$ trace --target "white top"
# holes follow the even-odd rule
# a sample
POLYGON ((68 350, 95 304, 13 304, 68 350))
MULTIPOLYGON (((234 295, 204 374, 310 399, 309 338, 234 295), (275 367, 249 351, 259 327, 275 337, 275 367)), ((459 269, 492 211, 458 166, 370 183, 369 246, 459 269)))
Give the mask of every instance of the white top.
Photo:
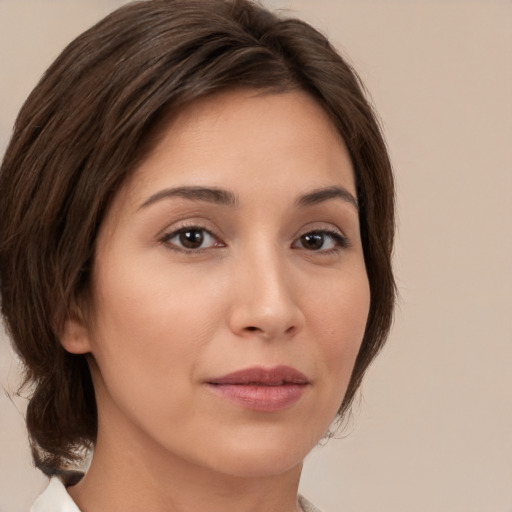
MULTIPOLYGON (((29 512, 81 512, 70 496, 61 480, 56 477, 52 477, 46 490, 35 500, 29 512)), ((304 512, 320 512, 320 510, 315 507, 303 497, 299 495, 299 502, 304 512)))

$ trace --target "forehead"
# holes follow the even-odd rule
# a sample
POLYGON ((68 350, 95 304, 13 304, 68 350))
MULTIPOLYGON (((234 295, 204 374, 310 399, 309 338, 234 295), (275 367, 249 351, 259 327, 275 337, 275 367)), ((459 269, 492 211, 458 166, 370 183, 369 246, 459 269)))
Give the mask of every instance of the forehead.
POLYGON ((132 199, 138 200, 160 188, 179 185, 204 185, 235 189, 240 194, 256 192, 256 187, 266 187, 269 199, 273 194, 301 187, 314 188, 336 185, 342 186, 355 195, 355 189, 352 165, 343 140, 323 108, 309 95, 301 91, 272 93, 250 90, 238 90, 219 93, 199 99, 184 107, 160 128, 155 146, 131 176, 126 185, 132 199))

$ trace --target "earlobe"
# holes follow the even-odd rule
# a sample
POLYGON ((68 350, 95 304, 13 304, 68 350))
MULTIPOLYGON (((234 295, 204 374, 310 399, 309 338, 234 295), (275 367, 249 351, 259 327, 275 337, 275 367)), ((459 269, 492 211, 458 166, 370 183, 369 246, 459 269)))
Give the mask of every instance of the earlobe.
POLYGON ((91 352, 90 334, 89 329, 81 313, 74 311, 65 321, 62 328, 60 336, 60 342, 64 349, 69 352, 75 354, 83 354, 91 352))

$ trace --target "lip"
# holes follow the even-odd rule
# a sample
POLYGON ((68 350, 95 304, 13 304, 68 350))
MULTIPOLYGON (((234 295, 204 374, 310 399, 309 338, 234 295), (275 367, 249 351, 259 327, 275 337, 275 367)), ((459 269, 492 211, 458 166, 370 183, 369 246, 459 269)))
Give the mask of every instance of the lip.
POLYGON ((272 368, 254 367, 240 370, 217 378, 209 379, 206 383, 212 391, 224 398, 244 408, 257 411, 273 412, 288 408, 297 402, 301 397, 310 383, 308 378, 301 372, 289 366, 277 366, 272 368))

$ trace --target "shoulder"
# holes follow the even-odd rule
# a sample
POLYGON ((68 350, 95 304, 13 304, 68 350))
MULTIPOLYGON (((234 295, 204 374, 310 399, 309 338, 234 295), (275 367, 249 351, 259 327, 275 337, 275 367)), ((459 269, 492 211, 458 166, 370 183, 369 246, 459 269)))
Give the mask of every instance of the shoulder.
POLYGON ((47 488, 40 494, 31 507, 30 512, 80 512, 80 511, 67 492, 65 486, 60 478, 56 477, 52 477, 47 488))

